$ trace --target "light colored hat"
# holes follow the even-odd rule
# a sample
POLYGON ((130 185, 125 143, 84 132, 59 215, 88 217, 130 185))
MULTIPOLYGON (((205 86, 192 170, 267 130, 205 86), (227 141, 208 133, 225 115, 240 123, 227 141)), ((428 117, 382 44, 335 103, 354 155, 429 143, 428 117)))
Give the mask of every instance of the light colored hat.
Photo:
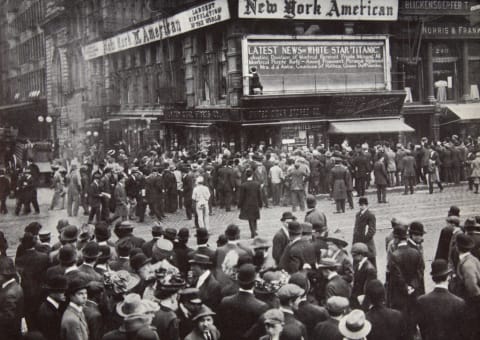
POLYGON ((365 314, 362 310, 356 309, 353 310, 347 315, 341 319, 338 326, 341 334, 345 337, 352 340, 357 340, 364 339, 369 333, 371 329, 371 323, 366 319, 365 314))
POLYGON ((196 183, 197 185, 201 183, 203 184, 204 180, 203 176, 200 176, 196 178, 196 183))

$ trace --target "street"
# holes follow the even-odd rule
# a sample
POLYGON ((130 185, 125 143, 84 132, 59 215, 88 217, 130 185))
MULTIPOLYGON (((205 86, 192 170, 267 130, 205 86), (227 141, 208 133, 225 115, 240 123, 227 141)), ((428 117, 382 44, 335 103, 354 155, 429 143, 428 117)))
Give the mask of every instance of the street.
MULTIPOLYGON (((399 187, 389 191, 387 195, 388 204, 376 204, 376 194, 371 188, 367 196, 370 203, 370 208, 375 214, 377 218, 377 232, 375 236, 377 251, 377 261, 380 279, 384 280, 384 275, 386 263, 385 246, 385 237, 390 231, 390 221, 393 217, 410 222, 416 219, 424 224, 426 232, 424 246, 424 255, 426 267, 425 274, 427 287, 431 286, 430 275, 430 264, 433 258, 436 248, 440 230, 445 226, 445 219, 450 205, 457 205, 461 210, 461 224, 467 218, 480 214, 480 195, 476 195, 467 189, 467 185, 463 184, 459 186, 449 186, 440 194, 437 189, 433 195, 429 195, 427 188, 421 188, 412 195, 403 195, 399 187)), ((37 221, 43 224, 43 228, 52 232, 52 243, 57 241, 56 223, 61 218, 67 218, 66 210, 47 211, 52 194, 52 190, 41 188, 38 194, 41 211, 39 215, 27 215, 13 216, 14 200, 8 200, 9 215, 0 215, 1 230, 6 234, 10 247, 7 254, 13 256, 25 226, 32 221, 37 221)), ((358 210, 358 199, 354 198, 355 206, 354 210, 347 209, 345 214, 334 214, 335 207, 334 202, 324 197, 319 197, 317 206, 326 213, 331 236, 342 238, 351 243, 355 215, 358 210)), ((211 231, 210 243, 214 245, 219 234, 223 232, 228 224, 235 223, 241 227, 241 239, 248 238, 249 230, 247 221, 238 220, 238 209, 226 212, 214 207, 214 215, 210 217, 211 231)), ((280 226, 279 220, 283 211, 289 210, 285 207, 275 207, 261 210, 261 218, 258 223, 260 236, 271 239, 280 226)), ((190 245, 194 246, 193 221, 187 221, 183 210, 169 216, 161 223, 165 227, 173 227, 177 229, 184 227, 192 228, 190 245)), ((136 227, 133 233, 146 239, 150 239, 150 227, 152 220, 147 217, 145 223, 132 222, 136 227)), ((87 219, 80 207, 79 217, 68 217, 70 223, 80 227, 87 219)), ((298 211, 294 214, 302 221, 304 216, 303 212, 298 211)))

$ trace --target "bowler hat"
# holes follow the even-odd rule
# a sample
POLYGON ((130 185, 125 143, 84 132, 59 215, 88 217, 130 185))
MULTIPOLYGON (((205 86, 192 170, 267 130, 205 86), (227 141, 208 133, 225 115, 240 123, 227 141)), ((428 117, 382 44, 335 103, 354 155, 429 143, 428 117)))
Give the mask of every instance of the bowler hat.
POLYGON ((353 255, 358 254, 362 255, 367 256, 369 252, 368 247, 365 243, 359 242, 352 244, 351 254, 353 255))
POLYGON ((359 205, 368 205, 368 199, 365 197, 360 197, 359 200, 359 205))
POLYGON ((111 236, 111 233, 109 229, 107 224, 104 222, 100 222, 95 225, 94 234, 98 242, 99 241, 100 242, 108 240, 111 236))
POLYGON ((240 234, 240 230, 238 226, 235 224, 231 224, 226 227, 225 235, 226 235, 228 239, 232 239, 236 237, 240 234))
POLYGON ((80 290, 85 289, 87 288, 88 282, 84 278, 80 277, 76 277, 68 283, 68 285, 66 293, 69 296, 74 294, 80 290))
POLYGON ((308 195, 307 195, 306 199, 306 203, 308 208, 313 208, 315 207, 317 202, 316 203, 316 199, 315 196, 314 196, 310 194, 308 195))
POLYGON ((475 244, 474 240, 468 235, 467 235, 463 233, 459 233, 456 237, 456 244, 459 250, 464 251, 468 251, 474 248, 475 244))
POLYGON ((155 222, 151 229, 152 236, 155 237, 159 237, 163 235, 163 229, 161 225, 157 222, 155 222))
POLYGON ((111 257, 111 250, 109 246, 107 245, 100 245, 99 248, 100 254, 97 260, 100 263, 104 263, 108 261, 111 257))
POLYGON ((13 260, 11 258, 4 256, 0 256, 0 274, 7 276, 16 275, 16 272, 13 260))
POLYGON ((205 228, 198 228, 196 231, 195 237, 198 239, 207 239, 209 236, 208 230, 205 228))
POLYGON ((172 228, 166 228, 164 231, 163 235, 165 239, 169 240, 173 242, 175 239, 177 235, 177 233, 176 229, 172 228))
POLYGON ((289 234, 294 235, 300 235, 302 232, 302 228, 300 223, 294 220, 289 222, 288 223, 288 230, 289 234))
POLYGON ((448 275, 452 271, 448 268, 448 264, 446 260, 442 259, 437 259, 432 262, 431 267, 431 271, 430 276, 431 274, 432 278, 440 277, 448 275))
POLYGON ((279 297, 281 301, 284 300, 290 299, 302 296, 305 294, 305 290, 296 284, 291 283, 287 283, 281 287, 280 288, 277 292, 277 296, 279 297))
POLYGON ((184 242, 188 241, 190 235, 189 233, 189 229, 184 227, 179 230, 178 233, 177 237, 179 241, 184 241, 184 242))
POLYGON ((137 271, 147 264, 151 262, 151 259, 146 257, 146 255, 141 253, 133 256, 130 260, 130 266, 135 272, 137 271))
POLYGON ((42 287, 50 291, 61 291, 59 292, 65 291, 68 287, 68 283, 67 279, 63 276, 59 275, 53 275, 49 277, 47 277, 45 285, 42 287))
POLYGON ((204 305, 202 305, 199 311, 193 316, 192 320, 195 321, 196 321, 201 318, 207 316, 212 316, 216 315, 208 306, 204 305))
POLYGON ((422 223, 417 221, 415 221, 411 223, 409 227, 409 233, 415 235, 423 235, 427 232, 424 231, 424 227, 422 223))
POLYGON ((334 316, 337 316, 342 314, 349 306, 349 301, 347 298, 339 296, 333 296, 329 298, 328 299, 326 303, 326 308, 329 313, 334 316))
POLYGON ((201 304, 202 302, 199 295, 200 293, 198 288, 192 287, 188 287, 190 288, 186 288, 179 291, 179 300, 182 301, 187 301, 194 304, 201 304))
POLYGON ((193 258, 188 261, 191 264, 196 264, 206 266, 210 266, 212 263, 207 255, 198 254, 194 254, 193 258))
POLYGON ((321 262, 317 264, 317 268, 326 269, 336 269, 338 265, 337 261, 335 259, 331 258, 323 258, 319 261, 321 262))
POLYGON ((449 216, 455 216, 459 217, 460 215, 460 208, 459 210, 458 206, 453 205, 449 208, 448 215, 449 216))
POLYGON ((252 283, 255 281, 256 275, 255 267, 254 265, 250 263, 246 263, 246 264, 241 265, 237 273, 237 278, 239 283, 247 285, 252 283))
POLYGON ((77 260, 77 255, 76 250, 72 245, 68 244, 60 248, 58 257, 59 259, 60 264, 66 266, 74 264, 77 260))
POLYGON ((282 218, 280 219, 283 223, 283 221, 292 220, 296 220, 296 217, 289 211, 282 213, 282 218))
POLYGON ((79 231, 77 227, 73 225, 69 225, 65 227, 64 227, 61 232, 60 238, 62 242, 67 243, 73 242, 77 240, 79 231))
POLYGON ((85 259, 94 259, 98 258, 100 252, 98 243, 93 241, 90 241, 84 246, 82 250, 82 254, 85 259))
POLYGON ((338 328, 340 332, 345 338, 353 340, 364 339, 370 332, 372 327, 370 322, 366 319, 365 314, 362 310, 355 309, 341 319, 339 323, 338 328))
POLYGON ((344 240, 339 238, 330 237, 325 238, 326 243, 327 242, 331 242, 338 246, 340 248, 345 248, 348 244, 349 243, 344 240))

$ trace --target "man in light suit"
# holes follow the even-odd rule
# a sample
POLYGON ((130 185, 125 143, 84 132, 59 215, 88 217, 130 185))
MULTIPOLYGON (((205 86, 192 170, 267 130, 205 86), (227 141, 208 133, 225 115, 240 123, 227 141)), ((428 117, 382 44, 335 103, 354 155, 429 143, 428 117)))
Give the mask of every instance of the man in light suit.
POLYGON ((368 260, 376 267, 376 250, 374 240, 374 236, 376 232, 376 218, 374 214, 369 210, 368 205, 368 201, 366 197, 360 197, 359 200, 360 211, 356 214, 354 230, 353 236, 353 240, 352 244, 359 242, 366 244, 369 250, 368 260))
POLYGON ((79 279, 75 279, 69 282, 67 292, 70 302, 65 311, 62 318, 61 325, 60 340, 89 340, 89 331, 83 309, 87 301, 87 281, 80 278, 79 279))

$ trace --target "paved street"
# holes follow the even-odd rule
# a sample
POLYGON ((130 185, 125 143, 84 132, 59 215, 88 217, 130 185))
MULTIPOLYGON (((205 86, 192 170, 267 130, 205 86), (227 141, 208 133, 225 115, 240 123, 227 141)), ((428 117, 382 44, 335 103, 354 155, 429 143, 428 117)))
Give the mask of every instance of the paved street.
MULTIPOLYGON (((384 237, 390 232, 390 221, 393 216, 408 221, 418 220, 424 223, 426 229, 425 242, 426 278, 429 278, 430 263, 434 255, 440 229, 445 225, 445 217, 450 206, 454 204, 460 207, 462 223, 466 218, 480 214, 480 195, 475 195, 464 185, 447 187, 443 192, 430 195, 423 187, 413 195, 402 195, 400 190, 395 190, 387 195, 388 204, 377 204, 374 192, 370 189, 368 196, 371 206, 371 210, 377 215, 377 233, 375 237, 378 252, 377 261, 379 268, 380 279, 384 279, 385 257, 384 237)), ((0 222, 1 228, 5 233, 10 244, 9 254, 13 255, 25 225, 32 221, 38 221, 55 236, 51 239, 56 240, 56 232, 55 227, 58 219, 67 217, 66 210, 47 211, 52 193, 49 189, 39 189, 39 198, 42 212, 38 215, 22 215, 17 217, 12 215, 14 208, 14 200, 8 201, 10 214, 0 216, 0 222)), ((354 219, 358 208, 353 210, 347 209, 346 214, 334 214, 335 207, 334 202, 324 197, 318 197, 318 205, 327 215, 329 228, 338 237, 342 237, 351 242, 354 219)), ((217 237, 229 223, 236 223, 242 228, 242 238, 249 238, 248 222, 238 220, 238 209, 228 213, 214 208, 214 216, 211 216, 211 242, 214 243, 217 237)), ((278 229, 280 216, 287 208, 280 207, 262 209, 259 224, 259 234, 270 239, 278 229)), ((176 228, 187 227, 193 228, 193 222, 186 220, 183 211, 167 217, 162 224, 176 228)), ((146 238, 150 237, 150 229, 151 219, 147 218, 146 223, 138 224, 134 222, 136 226, 135 233, 146 238)), ((80 216, 76 218, 69 218, 72 224, 79 226, 86 221, 86 216, 80 216)), ((304 213, 297 212, 296 217, 303 219, 304 213)))

